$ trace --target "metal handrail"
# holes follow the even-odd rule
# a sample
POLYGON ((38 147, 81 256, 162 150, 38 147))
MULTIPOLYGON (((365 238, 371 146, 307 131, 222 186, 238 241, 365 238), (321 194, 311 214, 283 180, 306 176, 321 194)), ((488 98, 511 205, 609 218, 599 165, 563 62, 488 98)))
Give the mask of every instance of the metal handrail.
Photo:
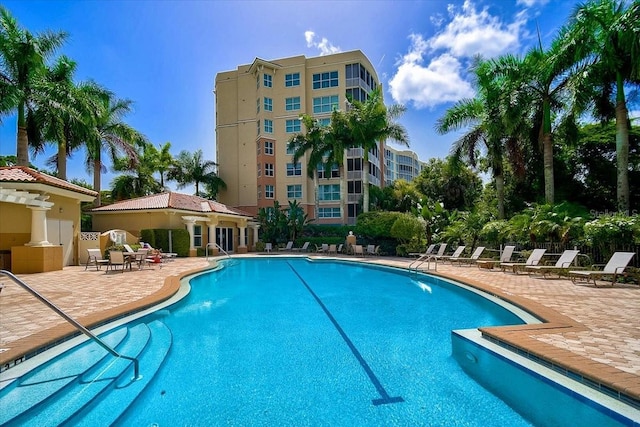
POLYGON ((212 243, 207 243, 206 247, 205 248, 205 255, 208 261, 208 250, 209 246, 217 247, 220 251, 224 253, 228 258, 232 258, 231 257, 221 246, 216 243, 210 242, 212 243))
POLYGON ((438 256, 431 254, 425 254, 410 263, 408 267, 410 271, 414 271, 417 273, 420 266, 426 262, 427 264, 427 270, 430 270, 430 261, 433 260, 434 262, 434 271, 437 271, 437 262, 438 256))
POLYGON ((12 273, 6 270, 0 270, 0 275, 6 276, 22 288, 31 294, 71 324, 77 329, 94 341, 114 357, 126 359, 132 361, 134 365, 134 380, 139 379, 139 362, 137 358, 122 355, 115 350, 82 325, 68 315, 61 309, 54 304, 12 273))

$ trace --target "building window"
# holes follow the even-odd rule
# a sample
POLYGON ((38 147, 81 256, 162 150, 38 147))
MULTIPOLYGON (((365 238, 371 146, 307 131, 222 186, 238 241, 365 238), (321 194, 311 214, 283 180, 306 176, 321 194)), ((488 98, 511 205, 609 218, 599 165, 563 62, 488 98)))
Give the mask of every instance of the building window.
POLYGON ((272 76, 270 75, 265 73, 263 76, 263 83, 264 87, 272 88, 272 76))
POLYGON ((266 155, 273 155, 274 153, 274 143, 271 141, 265 141, 265 149, 264 151, 266 155))
POLYGON ((288 146, 290 145, 287 145, 286 150, 286 154, 289 155, 293 156, 295 153, 295 149, 290 147, 288 146))
POLYGON ((263 186, 259 185, 257 187, 257 198, 258 200, 262 199, 262 187, 263 186))
POLYGON ((326 127, 330 126, 331 122, 331 118, 322 118, 317 120, 319 126, 322 127, 326 127))
POLYGON ((264 131, 267 133, 273 133, 273 121, 269 119, 265 119, 264 122, 264 131))
POLYGON ((328 72, 313 74, 313 89, 319 89, 333 87, 338 87, 338 71, 332 71, 328 72))
POLYGON ((259 162, 257 165, 257 177, 261 177, 262 175, 262 166, 259 162))
POLYGON ((325 165, 321 163, 317 165, 318 178, 320 179, 325 178, 338 178, 340 177, 340 173, 339 166, 336 164, 332 165, 331 170, 330 177, 326 175, 325 169, 325 165))
POLYGON ((331 95, 333 96, 328 96, 313 98, 313 114, 331 112, 338 109, 339 103, 339 99, 338 95, 331 95))
POLYGON ((267 111, 273 111, 273 105, 272 107, 273 102, 272 98, 266 97, 264 97, 264 110, 267 111))
POLYGON ((332 184, 330 185, 320 185, 318 192, 318 199, 321 201, 340 201, 340 184, 332 184))
POLYGON ((298 86, 300 85, 300 73, 293 73, 289 74, 285 74, 285 87, 289 87, 298 86))
POLYGON ((301 176, 302 174, 301 163, 297 163, 295 164, 291 163, 287 163, 287 176, 301 176))
POLYGON ((265 176, 268 176, 273 177, 274 175, 274 165, 269 163, 266 163, 265 166, 265 176))
POLYGON ((257 99, 256 102, 257 106, 256 104, 256 113, 258 114, 260 111, 260 99, 257 99))
POLYGON ((261 124, 260 120, 258 120, 257 123, 257 133, 259 136, 261 128, 261 126, 260 128, 261 124))
POLYGON ((200 225, 194 225, 194 247, 201 247, 202 245, 202 226, 200 225))
POLYGON ((261 143, 259 140, 256 144, 257 149, 257 153, 258 155, 261 154, 262 149, 261 147, 261 143))
POLYGON ((286 121, 286 132, 289 133, 299 132, 301 131, 301 127, 300 120, 296 119, 289 119, 287 120, 286 121))
POLYGON ((274 197, 275 192, 274 191, 274 186, 272 185, 265 185, 265 198, 269 199, 273 199, 274 197))
POLYGON ((318 217, 321 218, 340 218, 340 208, 338 207, 320 207, 318 210, 318 217))
POLYGON ((287 185, 287 198, 290 199, 301 199, 302 197, 302 186, 301 184, 298 184, 294 185, 287 185))
POLYGON ((300 103, 300 96, 296 97, 285 98, 285 107, 286 111, 295 111, 300 110, 301 106, 300 103))

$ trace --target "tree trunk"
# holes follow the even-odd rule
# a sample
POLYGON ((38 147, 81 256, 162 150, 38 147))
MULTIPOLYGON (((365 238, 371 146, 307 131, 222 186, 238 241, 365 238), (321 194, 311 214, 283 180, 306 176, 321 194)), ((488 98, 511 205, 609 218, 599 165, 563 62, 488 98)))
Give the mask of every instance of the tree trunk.
POLYGON ((317 169, 314 173, 313 183, 314 187, 314 218, 317 222, 318 219, 319 213, 319 209, 318 188, 319 190, 318 174, 317 169))
POLYGON ((64 142, 62 143, 58 143, 57 166, 57 170, 58 178, 65 180, 67 180, 67 160, 66 143, 64 142))
POLYGON ((617 72, 617 87, 616 106, 615 110, 616 116, 616 146, 617 168, 617 207, 619 212, 629 214, 629 189, 628 172, 629 150, 628 112, 626 105, 623 80, 621 74, 617 72))
POLYGON ((97 197, 94 202, 95 207, 101 206, 101 161, 99 157, 93 161, 93 184, 94 190, 98 193, 97 197))
POLYGON ((547 204, 554 204, 554 175, 553 152, 553 136, 551 130, 551 123, 550 100, 545 99, 543 106, 543 153, 544 175, 545 197, 547 204))
POLYGON ((346 186, 345 184, 346 180, 344 164, 339 166, 340 181, 340 212, 343 225, 348 223, 346 208, 346 199, 348 196, 346 193, 346 186))
POLYGON ((367 213, 369 210, 369 157, 367 148, 362 148, 364 152, 363 158, 362 171, 363 208, 363 212, 367 213))
POLYGON ((29 166, 28 139, 27 131, 26 126, 26 120, 24 104, 22 102, 18 107, 17 134, 16 148, 17 166, 29 166))
POLYGON ((497 203, 498 219, 505 219, 504 200, 504 176, 501 174, 496 174, 494 177, 496 185, 497 203))

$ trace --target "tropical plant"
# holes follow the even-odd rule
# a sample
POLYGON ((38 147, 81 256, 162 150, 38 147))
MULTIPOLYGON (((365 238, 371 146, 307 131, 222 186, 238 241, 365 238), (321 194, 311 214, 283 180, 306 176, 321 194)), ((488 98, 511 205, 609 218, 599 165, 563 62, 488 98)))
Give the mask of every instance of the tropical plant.
POLYGON ((33 34, 29 31, 20 27, 15 19, 6 8, 0 5, 0 91, 2 95, 0 99, 0 116, 11 111, 17 110, 17 131, 16 152, 18 165, 29 166, 29 138, 37 131, 34 126, 29 126, 32 119, 32 114, 37 105, 38 94, 36 87, 46 72, 46 62, 64 42, 67 36, 65 32, 53 32, 49 31, 39 34, 33 34))
POLYGON ((127 158, 120 157, 115 159, 113 166, 114 171, 125 172, 115 178, 111 185, 111 196, 114 201, 139 197, 161 192, 165 189, 155 179, 153 175, 155 170, 157 155, 157 151, 153 145, 145 141, 142 141, 137 144, 138 158, 138 162, 132 166, 127 158))
POLYGON ((168 178, 176 180, 178 184, 178 188, 183 188, 189 185, 195 185, 195 195, 200 196, 206 196, 217 195, 219 188, 226 188, 226 183, 217 175, 216 170, 217 165, 214 161, 204 160, 202 150, 198 150, 193 153, 183 150, 178 155, 168 174, 168 178), (200 192, 200 184, 209 185, 206 192, 200 192))
POLYGON ((280 241, 284 241, 283 237, 286 236, 287 218, 283 212, 278 201, 276 199, 272 207, 260 208, 258 212, 257 218, 260 225, 261 241, 268 243, 276 244, 280 241))
POLYGON ((620 211, 628 213, 629 209, 629 121, 625 91, 630 84, 640 85, 640 2, 634 1, 627 8, 624 1, 614 0, 592 0, 580 6, 570 18, 568 36, 564 41, 571 45, 577 44, 579 56, 588 56, 594 60, 585 79, 589 86, 595 82, 597 90, 595 108, 596 115, 603 119, 608 119, 611 115, 610 103, 613 93, 616 128, 617 188, 617 206, 620 211))
POLYGON ((302 234, 306 225, 310 222, 310 220, 302 207, 297 200, 292 200, 294 201, 289 201, 289 206, 285 210, 285 214, 287 219, 286 223, 288 231, 289 239, 294 242, 298 236, 302 234))
MULTIPOLYGON (((363 197, 363 212, 369 212, 369 152, 376 149, 381 144, 388 139, 405 146, 409 147, 409 138, 406 128, 395 121, 407 110, 404 106, 396 104, 385 107, 380 89, 375 89, 369 95, 366 101, 349 100, 349 107, 346 113, 349 132, 347 146, 356 147, 363 149, 363 168, 362 175, 363 197)), ((344 139, 345 135, 340 136, 344 139)))
POLYGON ((147 139, 133 128, 122 121, 123 117, 132 110, 132 101, 118 99, 110 92, 103 89, 97 96, 99 106, 94 119, 94 125, 85 142, 86 153, 85 164, 88 171, 93 173, 93 183, 94 189, 99 194, 95 201, 95 205, 101 205, 101 174, 107 170, 103 160, 102 154, 105 149, 114 163, 120 154, 127 159, 130 167, 134 168, 138 160, 138 154, 134 145, 147 139))

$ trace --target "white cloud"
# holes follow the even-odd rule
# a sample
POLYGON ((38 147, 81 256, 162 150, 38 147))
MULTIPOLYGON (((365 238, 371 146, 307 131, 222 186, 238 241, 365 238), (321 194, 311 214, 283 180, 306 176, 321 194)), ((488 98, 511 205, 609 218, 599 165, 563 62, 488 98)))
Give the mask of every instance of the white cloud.
POLYGON ((532 7, 536 5, 544 6, 549 0, 517 0, 516 4, 522 6, 528 7, 532 7))
POLYGON ((314 47, 320 50, 320 56, 341 52, 340 47, 334 46, 327 38, 323 37, 320 41, 316 41, 316 36, 313 31, 307 30, 304 34, 307 45, 310 48, 314 47))
POLYGON ((476 11, 474 4, 470 1, 466 0, 463 5, 461 11, 453 7, 449 8, 451 20, 442 31, 429 40, 430 47, 434 50, 442 49, 451 53, 455 56, 470 57, 479 54, 485 57, 494 57, 503 53, 517 49, 520 44, 520 37, 524 27, 525 19, 523 14, 519 14, 512 23, 506 24, 497 17, 491 15, 486 7, 479 12, 476 11))
POLYGON ((422 66, 419 61, 405 61, 398 68, 397 72, 389 82, 389 89, 394 101, 403 104, 413 103, 416 108, 434 107, 439 104, 458 101, 463 98, 473 96, 474 92, 469 82, 463 80, 460 74, 461 63, 455 58, 448 54, 444 54, 431 60, 427 67, 422 66))

